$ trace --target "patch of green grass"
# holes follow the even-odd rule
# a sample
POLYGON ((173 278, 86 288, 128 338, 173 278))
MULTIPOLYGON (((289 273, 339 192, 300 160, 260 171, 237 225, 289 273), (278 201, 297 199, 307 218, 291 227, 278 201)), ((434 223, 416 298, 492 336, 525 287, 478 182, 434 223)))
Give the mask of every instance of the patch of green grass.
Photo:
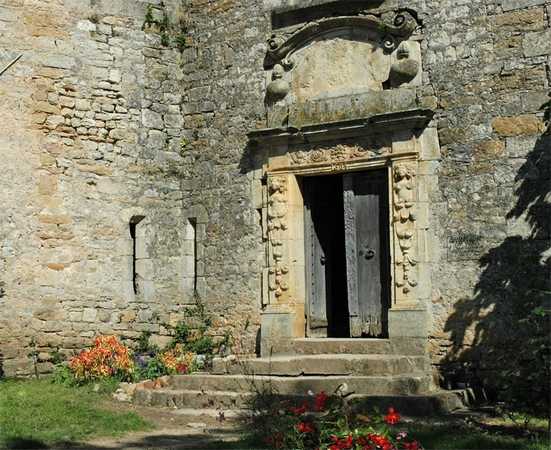
POLYGON ((105 398, 100 394, 87 389, 54 385, 49 379, 20 381, 6 380, 0 381, 0 448, 46 448, 47 446, 74 443, 107 436, 120 436, 129 431, 143 431, 152 429, 153 425, 132 413, 118 413, 97 407, 105 398))
POLYGON ((429 426, 412 428, 408 434, 412 438, 420 442, 425 450, 435 449, 440 450, 458 450, 462 449, 477 450, 505 450, 509 449, 513 450, 549 450, 550 438, 537 437, 536 433, 531 436, 523 435, 512 430, 502 432, 496 429, 492 431, 491 427, 486 429, 472 426, 467 426, 459 428, 443 425, 441 426, 429 426))

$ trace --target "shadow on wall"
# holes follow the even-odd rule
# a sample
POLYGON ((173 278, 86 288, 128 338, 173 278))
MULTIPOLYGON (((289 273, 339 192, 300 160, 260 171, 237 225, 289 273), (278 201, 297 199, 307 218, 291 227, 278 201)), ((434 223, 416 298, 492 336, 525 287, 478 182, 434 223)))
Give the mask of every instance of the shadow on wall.
MULTIPOLYGON (((441 375, 445 388, 456 388, 459 381, 485 387, 494 398, 499 398, 508 384, 522 383, 524 391, 549 405, 549 355, 550 315, 537 315, 532 312, 539 305, 549 310, 551 261, 549 250, 550 234, 550 197, 551 135, 549 128, 549 101, 545 111, 545 119, 548 129, 537 141, 514 179, 521 184, 516 191, 517 203, 507 215, 507 220, 525 220, 532 228, 529 236, 509 236, 499 245, 483 255, 479 262, 483 271, 476 286, 475 297, 458 301, 445 326, 445 331, 450 332, 454 344, 441 366, 441 375), (534 338, 540 338, 539 343, 529 342, 534 338), (543 350, 539 355, 534 352, 538 347, 543 350), (530 316, 538 322, 537 327, 534 320, 525 321, 530 316), (546 358, 543 363, 538 356, 546 358)), ((509 401, 514 396, 509 389, 507 393, 509 401)), ((533 399, 526 397, 522 399, 526 403, 533 399)))

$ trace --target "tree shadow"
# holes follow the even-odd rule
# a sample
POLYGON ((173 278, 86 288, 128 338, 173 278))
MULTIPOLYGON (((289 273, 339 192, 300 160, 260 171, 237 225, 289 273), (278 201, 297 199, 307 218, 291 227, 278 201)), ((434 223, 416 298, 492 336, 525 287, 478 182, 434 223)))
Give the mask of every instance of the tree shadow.
MULTIPOLYGON (((516 203, 506 217, 508 221, 523 223, 525 234, 509 236, 499 245, 486 252, 479 260, 482 272, 476 285, 474 297, 462 299, 455 303, 453 311, 446 321, 445 330, 450 333, 453 344, 440 367, 443 387, 457 387, 457 382, 465 382, 485 387, 489 394, 499 397, 507 383, 503 375, 504 371, 529 380, 534 372, 541 369, 534 355, 535 346, 529 341, 535 336, 550 336, 549 315, 540 318, 537 330, 534 322, 524 321, 538 304, 549 309, 549 294, 542 295, 544 291, 550 291, 551 256, 550 247, 550 198, 551 134, 549 128, 538 139, 515 177, 518 187, 515 192, 516 203)), ((535 395, 548 395, 548 388, 535 390, 535 395)), ((549 124, 549 102, 545 114, 545 121, 549 124)), ((533 384, 542 382, 534 379, 533 384)))

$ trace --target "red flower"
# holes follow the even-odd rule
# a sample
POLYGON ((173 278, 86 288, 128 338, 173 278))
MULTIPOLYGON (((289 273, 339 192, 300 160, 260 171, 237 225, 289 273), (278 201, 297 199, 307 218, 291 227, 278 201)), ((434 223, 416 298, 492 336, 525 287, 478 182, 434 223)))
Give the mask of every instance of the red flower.
POLYGON ((293 410, 295 414, 300 415, 304 414, 308 408, 309 408, 311 403, 310 402, 306 402, 299 408, 294 408, 294 410, 293 410))
POLYGON ((314 409, 317 411, 321 412, 325 411, 325 401, 327 400, 328 396, 325 392, 322 391, 316 398, 316 404, 314 409))
POLYGON ((389 423, 394 425, 395 424, 401 419, 401 414, 397 413, 394 412, 394 408, 392 407, 389 408, 389 413, 388 415, 384 417, 384 420, 389 423))
POLYGON ((384 437, 376 434, 375 433, 371 433, 368 437, 375 446, 383 450, 391 450, 393 447, 390 441, 384 437))
POLYGON ((303 422, 299 422, 298 427, 297 425, 297 430, 301 433, 309 434, 313 434, 315 431, 311 423, 308 423, 304 424, 303 422))
POLYGON ((419 450, 420 448, 417 442, 410 442, 412 443, 406 442, 405 445, 405 449, 412 450, 419 450))
POLYGON ((343 449, 352 448, 352 447, 354 443, 354 439, 352 435, 348 435, 345 441, 342 440, 337 437, 332 438, 335 443, 329 447, 330 449, 331 450, 336 450, 343 449))

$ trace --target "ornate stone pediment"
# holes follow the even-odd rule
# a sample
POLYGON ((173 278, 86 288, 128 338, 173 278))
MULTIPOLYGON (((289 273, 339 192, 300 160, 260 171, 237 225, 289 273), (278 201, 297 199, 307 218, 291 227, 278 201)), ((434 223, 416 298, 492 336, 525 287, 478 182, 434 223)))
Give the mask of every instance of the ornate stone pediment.
POLYGON ((402 12, 395 15, 393 23, 388 23, 374 16, 351 16, 320 19, 309 24, 286 39, 275 36, 268 41, 268 55, 275 63, 271 72, 271 81, 267 87, 267 98, 269 102, 291 104, 318 100, 369 91, 381 91, 385 89, 403 86, 414 86, 420 84, 421 63, 419 42, 407 40, 419 25, 408 12, 402 12))

